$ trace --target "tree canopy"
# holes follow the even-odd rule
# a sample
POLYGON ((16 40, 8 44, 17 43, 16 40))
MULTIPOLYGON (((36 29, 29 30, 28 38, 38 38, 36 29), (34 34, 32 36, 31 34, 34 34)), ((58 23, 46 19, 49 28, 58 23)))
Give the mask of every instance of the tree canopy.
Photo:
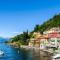
POLYGON ((60 14, 56 15, 52 18, 45 22, 41 25, 36 25, 34 29, 34 33, 36 30, 36 32, 41 31, 39 32, 43 33, 43 31, 47 30, 53 27, 60 27, 60 14))

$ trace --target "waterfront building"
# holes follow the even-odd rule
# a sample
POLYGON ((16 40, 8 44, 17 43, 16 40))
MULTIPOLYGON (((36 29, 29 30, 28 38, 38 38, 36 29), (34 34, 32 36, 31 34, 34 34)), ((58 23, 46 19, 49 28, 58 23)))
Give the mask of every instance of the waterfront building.
POLYGON ((47 47, 48 43, 48 36, 47 35, 43 35, 39 33, 40 34, 35 34, 34 32, 35 36, 35 37, 30 39, 29 46, 33 47, 31 46, 35 47, 39 47, 41 49, 45 49, 47 47))
POLYGON ((41 35, 40 32, 34 32, 32 36, 32 38, 30 38, 29 46, 37 47, 41 46, 39 45, 40 43, 38 39, 41 35))
POLYGON ((58 47, 60 43, 60 33, 57 32, 53 32, 48 34, 49 39, 50 47, 58 47))
POLYGON ((33 38, 31 38, 29 42, 29 46, 32 47, 34 46, 34 43, 35 39, 33 38))
POLYGON ((29 46, 39 47, 41 49, 46 49, 48 47, 49 48, 53 47, 51 48, 55 47, 58 48, 56 47, 60 47, 60 28, 56 27, 52 28, 47 31, 44 31, 42 36, 42 34, 39 33, 41 32, 35 32, 33 33, 33 37, 30 39, 29 46))
POLYGON ((48 38, 49 44, 48 46, 51 47, 58 47, 60 44, 60 28, 59 27, 55 27, 53 28, 52 28, 48 30, 43 32, 43 34, 48 35, 48 37, 49 39, 48 38))
POLYGON ((48 43, 48 36, 47 35, 43 35, 38 38, 40 41, 40 49, 45 49, 47 47, 48 43))

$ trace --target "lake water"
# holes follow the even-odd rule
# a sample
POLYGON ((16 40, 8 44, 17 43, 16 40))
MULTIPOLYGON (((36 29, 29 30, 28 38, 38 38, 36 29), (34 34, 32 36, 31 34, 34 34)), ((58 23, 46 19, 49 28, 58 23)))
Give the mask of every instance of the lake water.
POLYGON ((2 56, 0 56, 0 60, 51 60, 51 57, 47 54, 49 53, 40 52, 40 50, 30 49, 29 50, 25 49, 21 49, 15 48, 6 44, 2 43, 0 43, 0 51, 1 49, 4 53, 4 55, 2 56))

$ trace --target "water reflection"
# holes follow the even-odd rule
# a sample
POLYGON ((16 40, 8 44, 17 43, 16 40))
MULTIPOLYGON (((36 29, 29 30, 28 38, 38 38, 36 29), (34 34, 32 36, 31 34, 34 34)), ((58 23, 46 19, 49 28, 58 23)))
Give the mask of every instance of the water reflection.
POLYGON ((28 50, 24 50, 26 51, 22 50, 23 52, 23 57, 22 55, 23 59, 24 60, 51 60, 51 55, 49 53, 40 51, 39 49, 32 49, 28 50))
POLYGON ((0 56, 0 60, 51 60, 51 58, 50 54, 49 54, 45 52, 43 52, 38 49, 21 49, 15 48, 6 44, 0 44, 0 50, 4 51, 5 55, 1 57, 0 56))

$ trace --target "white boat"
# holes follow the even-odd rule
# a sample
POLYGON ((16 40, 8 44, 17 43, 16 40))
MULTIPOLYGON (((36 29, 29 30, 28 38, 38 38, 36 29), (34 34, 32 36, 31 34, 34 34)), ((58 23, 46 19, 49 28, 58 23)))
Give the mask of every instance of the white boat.
POLYGON ((57 55, 53 56, 52 60, 60 60, 60 54, 55 54, 57 55))
POLYGON ((4 52, 0 50, 0 55, 4 55, 4 52))

